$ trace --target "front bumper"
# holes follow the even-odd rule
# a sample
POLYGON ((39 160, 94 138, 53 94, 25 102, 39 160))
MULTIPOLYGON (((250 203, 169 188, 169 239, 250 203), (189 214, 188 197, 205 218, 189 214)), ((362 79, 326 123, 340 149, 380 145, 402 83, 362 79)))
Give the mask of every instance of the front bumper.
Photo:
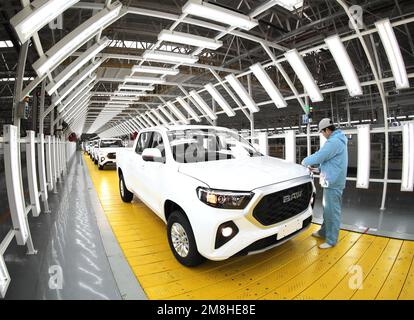
POLYGON ((206 205, 197 199, 198 203, 194 202, 192 208, 185 212, 195 212, 189 215, 190 220, 196 240, 198 249, 201 255, 211 260, 224 260, 232 256, 239 254, 246 254, 264 251, 287 241, 306 229, 309 226, 312 219, 313 211, 311 203, 301 212, 289 218, 269 226, 265 226, 259 223, 253 216, 253 210, 259 202, 264 196, 274 192, 280 191, 311 181, 308 177, 306 177, 253 190, 255 194, 247 207, 243 210, 228 210, 212 208, 206 205), (231 221, 237 226, 238 233, 224 244, 217 248, 216 241, 218 229, 222 225, 231 221))

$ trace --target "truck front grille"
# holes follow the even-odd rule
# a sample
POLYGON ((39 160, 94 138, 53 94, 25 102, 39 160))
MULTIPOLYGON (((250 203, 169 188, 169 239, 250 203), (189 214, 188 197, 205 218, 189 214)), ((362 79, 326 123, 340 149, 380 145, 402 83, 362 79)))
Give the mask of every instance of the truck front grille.
POLYGON ((264 196, 253 210, 253 217, 260 223, 265 226, 269 226, 288 219, 302 212, 308 208, 313 192, 312 183, 308 182, 300 185, 264 196))
POLYGON ((107 159, 116 159, 116 153, 108 153, 107 157, 109 158, 107 159))

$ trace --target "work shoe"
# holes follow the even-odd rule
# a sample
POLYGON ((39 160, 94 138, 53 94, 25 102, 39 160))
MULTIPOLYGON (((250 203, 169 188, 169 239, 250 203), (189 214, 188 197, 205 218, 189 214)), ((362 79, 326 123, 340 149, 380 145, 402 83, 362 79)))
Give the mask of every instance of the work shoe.
POLYGON ((325 242, 326 243, 323 243, 320 245, 319 246, 320 249, 328 249, 333 247, 333 246, 325 242))
POLYGON ((313 237, 322 238, 323 239, 324 238, 320 233, 319 235, 319 231, 315 231, 317 232, 313 232, 312 235, 313 237))

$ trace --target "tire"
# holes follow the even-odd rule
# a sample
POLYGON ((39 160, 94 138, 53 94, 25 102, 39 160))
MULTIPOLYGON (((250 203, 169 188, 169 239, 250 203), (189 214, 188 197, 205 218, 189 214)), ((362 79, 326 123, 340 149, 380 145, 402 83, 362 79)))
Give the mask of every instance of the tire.
POLYGON ((167 232, 169 244, 172 251, 175 257, 179 262, 185 266, 190 267, 194 267, 201 264, 205 259, 198 251, 191 225, 186 216, 182 212, 177 210, 172 213, 168 219, 167 228, 167 232), (180 240, 176 236, 184 230, 184 234, 181 233, 182 240, 184 240, 184 244, 182 245, 176 243, 180 240), (174 242, 173 238, 174 236, 176 240, 174 242), (175 242, 176 244, 174 247, 175 242))
POLYGON ((94 160, 95 165, 99 164, 98 163, 98 161, 96 160, 94 160))
POLYGON ((133 197, 133 193, 128 190, 125 185, 124 179, 122 173, 119 177, 119 187, 121 199, 123 200, 123 202, 129 203, 132 201, 133 197))
POLYGON ((98 169, 101 170, 105 169, 104 168, 104 165, 98 165, 98 169))

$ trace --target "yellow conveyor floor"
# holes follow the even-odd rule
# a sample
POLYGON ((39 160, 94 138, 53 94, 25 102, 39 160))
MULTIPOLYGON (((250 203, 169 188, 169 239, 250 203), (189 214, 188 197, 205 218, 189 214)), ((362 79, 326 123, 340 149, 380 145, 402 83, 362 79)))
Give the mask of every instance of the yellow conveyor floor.
POLYGON ((122 202, 118 189, 118 178, 115 170, 99 170, 86 155, 84 158, 94 185, 107 218, 129 264, 149 299, 410 299, 414 299, 414 242, 356 233, 341 230, 339 243, 334 248, 327 250, 319 250, 318 245, 321 241, 311 236, 311 232, 318 229, 318 225, 312 225, 309 229, 285 244, 260 254, 232 258, 226 261, 216 262, 208 261, 197 268, 186 268, 178 263, 169 249, 166 233, 166 226, 153 212, 135 198, 131 204, 122 202), (358 286, 362 281, 362 288, 358 286))

